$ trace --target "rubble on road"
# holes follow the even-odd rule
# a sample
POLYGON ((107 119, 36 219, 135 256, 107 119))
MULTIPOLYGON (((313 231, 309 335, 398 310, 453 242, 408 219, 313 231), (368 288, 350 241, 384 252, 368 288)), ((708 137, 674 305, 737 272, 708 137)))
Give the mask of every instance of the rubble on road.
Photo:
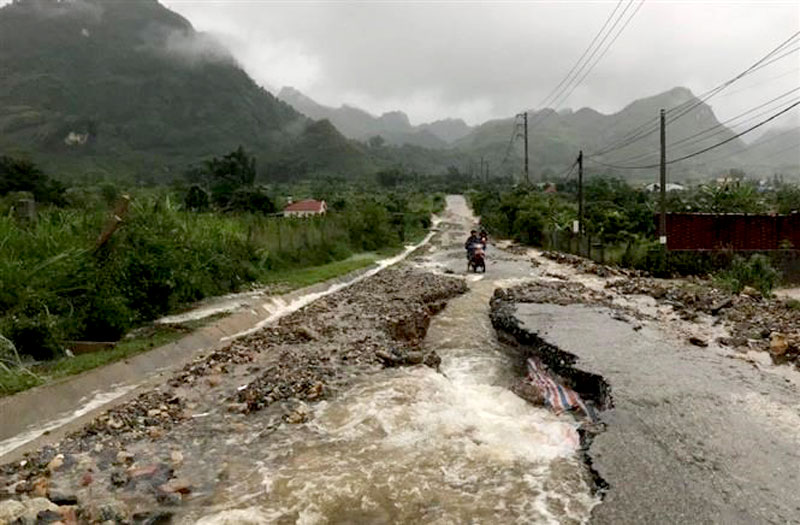
POLYGON ((0 516, 23 523, 50 522, 152 522, 170 517, 170 507, 203 493, 203 480, 186 474, 187 462, 197 467, 198 456, 190 460, 185 447, 194 436, 247 429, 240 419, 274 405, 276 422, 258 427, 264 433, 284 423, 296 426, 313 416, 308 404, 330 397, 361 375, 394 366, 425 365, 437 368, 441 358, 421 346, 432 316, 442 310, 449 299, 468 290, 464 280, 405 268, 387 270, 316 301, 260 331, 234 341, 185 366, 156 389, 144 393, 104 413, 59 442, 28 454, 23 462, 0 466, 0 516))
POLYGON ((757 350, 769 352, 776 364, 797 363, 800 352, 800 309, 795 301, 774 297, 766 298, 753 289, 736 294, 714 285, 713 281, 695 278, 686 280, 667 280, 648 278, 631 279, 610 281, 606 287, 625 295, 647 295, 653 297, 658 303, 670 305, 682 319, 696 320, 699 312, 714 317, 716 322, 728 328, 730 336, 716 340, 722 345, 742 350, 757 350))
POLYGON ((542 251, 541 256, 558 263, 571 266, 581 273, 593 274, 602 277, 612 277, 616 276, 637 277, 647 275, 644 271, 623 268, 610 266, 597 263, 589 259, 575 255, 556 251, 542 251))

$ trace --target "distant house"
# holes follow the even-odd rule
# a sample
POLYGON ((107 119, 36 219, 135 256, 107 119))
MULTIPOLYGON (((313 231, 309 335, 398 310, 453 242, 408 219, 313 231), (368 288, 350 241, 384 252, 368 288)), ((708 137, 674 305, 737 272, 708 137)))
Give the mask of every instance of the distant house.
POLYGON ((325 201, 319 201, 312 199, 308 199, 290 203, 284 210, 282 214, 286 217, 304 217, 318 215, 324 215, 327 211, 327 205, 325 201))
MULTIPOLYGON (((666 182, 665 188, 667 192, 678 191, 684 191, 685 187, 681 184, 666 182)), ((657 183, 653 183, 646 186, 645 187, 646 190, 652 192, 656 192, 660 191, 660 185, 657 183)))

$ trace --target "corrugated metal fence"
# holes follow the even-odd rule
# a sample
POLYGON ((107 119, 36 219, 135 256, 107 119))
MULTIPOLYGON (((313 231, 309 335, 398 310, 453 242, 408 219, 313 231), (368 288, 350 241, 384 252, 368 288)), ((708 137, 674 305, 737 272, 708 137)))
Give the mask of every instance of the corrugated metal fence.
POLYGON ((788 215, 714 214, 697 213, 668 213, 667 218, 667 246, 668 250, 713 251, 725 250, 732 251, 761 251, 795 249, 800 248, 800 214, 796 213, 788 215))

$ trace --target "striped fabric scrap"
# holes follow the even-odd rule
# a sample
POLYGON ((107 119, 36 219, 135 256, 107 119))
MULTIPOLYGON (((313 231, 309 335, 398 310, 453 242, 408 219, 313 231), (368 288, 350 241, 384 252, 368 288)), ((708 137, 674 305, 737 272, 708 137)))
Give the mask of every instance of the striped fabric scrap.
POLYGON ((571 389, 556 382, 547 372, 545 367, 534 358, 529 358, 527 361, 528 372, 527 379, 542 395, 546 403, 556 414, 560 414, 566 411, 578 409, 582 410, 591 421, 596 421, 596 416, 594 411, 590 406, 586 405, 577 393, 571 389))

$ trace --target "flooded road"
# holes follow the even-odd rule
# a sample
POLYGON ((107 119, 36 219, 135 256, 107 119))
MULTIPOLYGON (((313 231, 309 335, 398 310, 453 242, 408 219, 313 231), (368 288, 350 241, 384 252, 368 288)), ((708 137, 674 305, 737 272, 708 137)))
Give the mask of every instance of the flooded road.
MULTIPOLYGON (((407 523, 579 523, 585 521, 597 501, 589 489, 584 466, 575 453, 579 442, 575 421, 569 416, 558 417, 519 398, 509 389, 518 376, 512 359, 499 344, 489 321, 489 298, 496 287, 530 275, 533 270, 528 260, 490 248, 487 275, 468 275, 470 291, 454 299, 432 320, 424 345, 442 358, 440 372, 424 366, 386 370, 365 379, 331 400, 316 404, 309 422, 299 427, 282 427, 267 439, 247 444, 248 461, 230 471, 231 479, 237 479, 200 508, 191 509, 181 518, 184 523, 407 523)), ((415 263, 434 272, 464 273, 463 241, 474 221, 462 197, 450 197, 442 231, 429 252, 416 258, 415 263)), ((229 456, 241 455, 242 450, 232 451, 229 456)))

